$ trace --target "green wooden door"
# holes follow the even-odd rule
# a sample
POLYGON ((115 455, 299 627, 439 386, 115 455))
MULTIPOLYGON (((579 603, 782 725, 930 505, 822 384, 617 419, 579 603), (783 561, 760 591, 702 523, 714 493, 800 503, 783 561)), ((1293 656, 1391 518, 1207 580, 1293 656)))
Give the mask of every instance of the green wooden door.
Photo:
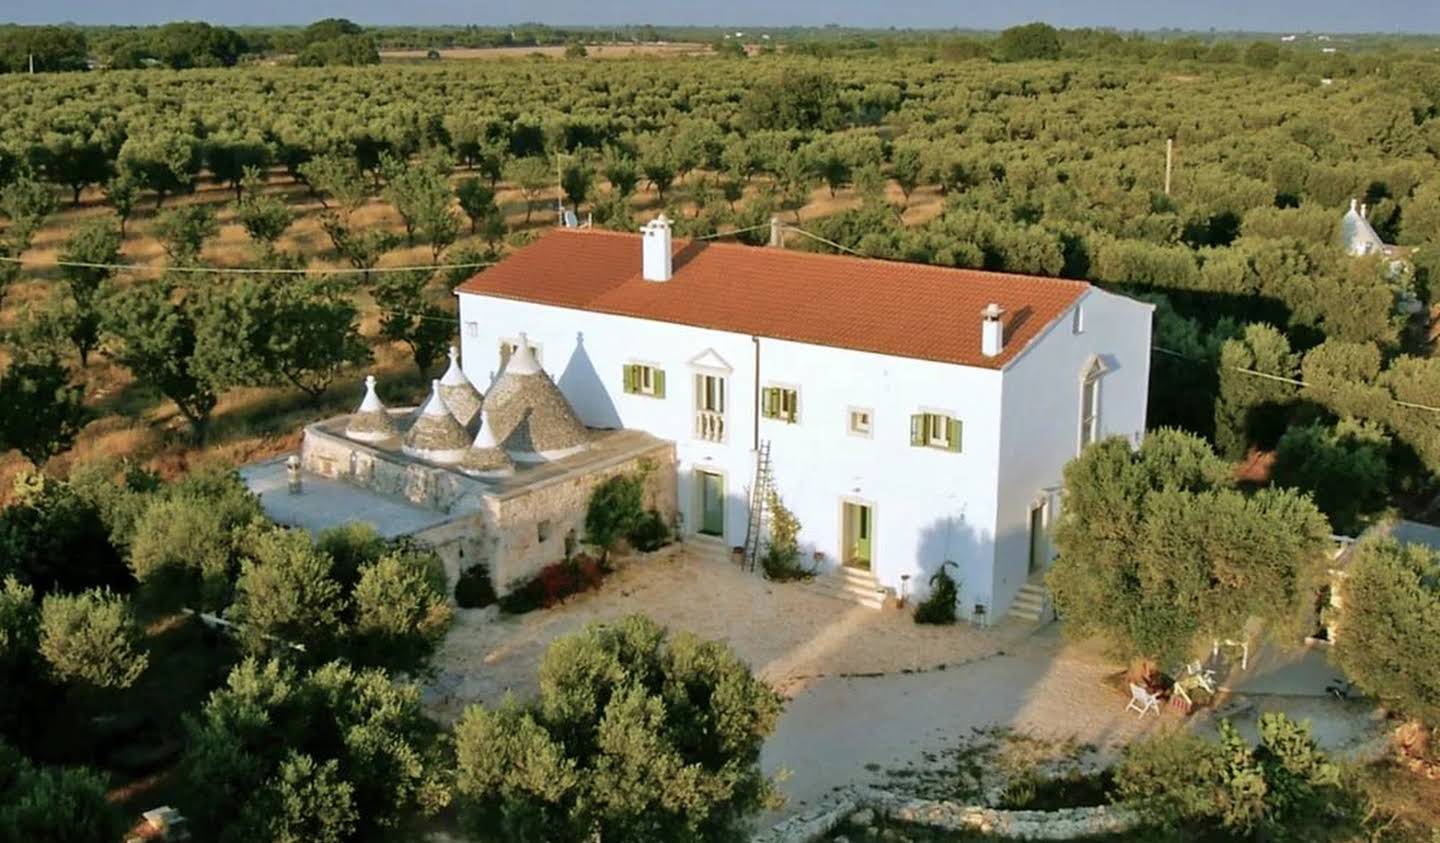
POLYGON ((719 475, 700 471, 699 476, 701 483, 701 519, 700 532, 711 536, 723 536, 724 528, 724 499, 723 478, 719 475))
POLYGON ((871 552, 873 532, 873 515, 870 507, 862 504, 846 503, 844 517, 848 543, 848 553, 845 562, 849 566, 867 570, 871 567, 871 552))

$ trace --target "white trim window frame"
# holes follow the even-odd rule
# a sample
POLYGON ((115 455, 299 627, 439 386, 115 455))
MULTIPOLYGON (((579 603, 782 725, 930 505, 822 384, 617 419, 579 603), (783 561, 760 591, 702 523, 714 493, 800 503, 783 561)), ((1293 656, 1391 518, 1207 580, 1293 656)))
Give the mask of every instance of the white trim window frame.
POLYGON ((872 408, 851 406, 847 408, 847 415, 846 419, 847 433, 852 436, 869 439, 874 437, 874 412, 872 408))
POLYGON ((761 390, 762 414, 763 418, 788 424, 799 424, 800 388, 796 385, 771 382, 765 385, 761 390))
POLYGON ((694 376, 694 402, 696 421, 696 438, 707 441, 723 443, 727 437, 726 429, 727 395, 726 376, 717 372, 703 371, 695 371, 694 376))
POLYGON ((911 445, 915 447, 924 447, 956 453, 963 452, 963 423, 958 414, 948 410, 922 407, 911 417, 911 445))
POLYGON ((1103 393, 1102 385, 1103 377, 1107 370, 1102 361, 1097 357, 1092 357, 1081 371, 1079 408, 1079 439, 1078 450, 1083 451, 1086 447, 1100 440, 1103 393))

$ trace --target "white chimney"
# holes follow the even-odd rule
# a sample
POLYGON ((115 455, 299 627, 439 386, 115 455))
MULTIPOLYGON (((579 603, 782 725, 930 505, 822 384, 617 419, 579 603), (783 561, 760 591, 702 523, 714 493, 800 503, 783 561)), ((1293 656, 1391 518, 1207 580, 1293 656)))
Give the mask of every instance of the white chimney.
POLYGON ((671 223, 663 213, 641 228, 643 243, 643 278, 648 281, 657 282, 668 282, 673 277, 671 223))
POLYGON ((1001 353, 1004 345, 1003 328, 1001 321, 1004 311, 997 303, 991 303, 982 311, 983 323, 982 321, 981 352, 986 357, 995 357, 1001 353))

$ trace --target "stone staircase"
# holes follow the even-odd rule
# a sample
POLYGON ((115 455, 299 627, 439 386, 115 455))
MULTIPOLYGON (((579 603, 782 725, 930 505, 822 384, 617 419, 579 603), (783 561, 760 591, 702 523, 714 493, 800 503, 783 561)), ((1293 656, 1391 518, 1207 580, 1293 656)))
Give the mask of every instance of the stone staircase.
POLYGON ((802 584, 804 588, 815 593, 874 609, 881 609, 886 605, 891 596, 890 590, 879 585, 871 572, 849 567, 841 566, 836 570, 819 573, 813 578, 802 584))
POLYGON ((1020 588, 1009 609, 1008 616, 1029 623, 1044 624, 1054 619, 1054 612, 1042 579, 1036 578, 1028 582, 1020 588))

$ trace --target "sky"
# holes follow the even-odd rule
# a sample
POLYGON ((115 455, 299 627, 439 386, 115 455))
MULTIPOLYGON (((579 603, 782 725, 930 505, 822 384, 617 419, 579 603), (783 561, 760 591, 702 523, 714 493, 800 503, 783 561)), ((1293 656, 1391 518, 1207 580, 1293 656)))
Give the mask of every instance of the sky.
POLYGON ((149 24, 190 18, 230 25, 295 24, 331 16, 346 17, 365 24, 459 24, 502 25, 532 20, 553 25, 642 23, 741 26, 821 25, 830 23, 870 27, 956 27, 991 30, 1039 19, 1064 27, 1095 26, 1148 30, 1169 27, 1197 30, 1364 32, 1440 32, 1440 0, 1059 0, 783 0, 668 0, 415 0, 243 0, 0 0, 0 21, 24 23, 149 24))

